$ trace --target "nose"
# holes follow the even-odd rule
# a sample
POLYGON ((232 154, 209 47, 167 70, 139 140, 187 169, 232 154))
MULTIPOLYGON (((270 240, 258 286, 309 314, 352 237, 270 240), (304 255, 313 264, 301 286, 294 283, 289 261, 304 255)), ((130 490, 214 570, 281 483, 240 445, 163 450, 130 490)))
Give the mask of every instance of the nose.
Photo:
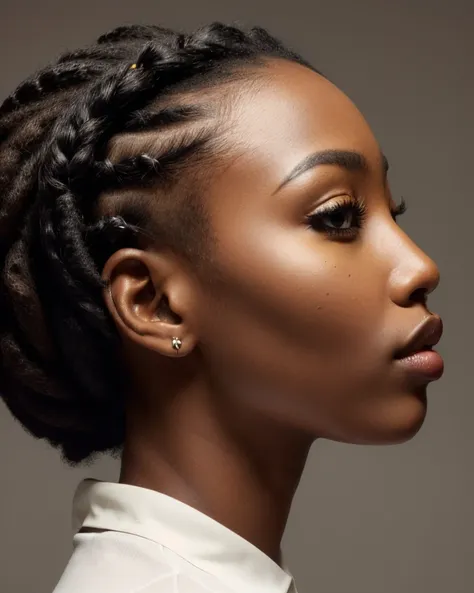
POLYGON ((439 283, 440 279, 439 269, 432 259, 405 235, 401 240, 402 244, 397 246, 398 248, 394 250, 395 264, 390 277, 390 286, 391 300, 396 304, 403 307, 409 307, 416 303, 425 305, 428 295, 435 290, 439 283))

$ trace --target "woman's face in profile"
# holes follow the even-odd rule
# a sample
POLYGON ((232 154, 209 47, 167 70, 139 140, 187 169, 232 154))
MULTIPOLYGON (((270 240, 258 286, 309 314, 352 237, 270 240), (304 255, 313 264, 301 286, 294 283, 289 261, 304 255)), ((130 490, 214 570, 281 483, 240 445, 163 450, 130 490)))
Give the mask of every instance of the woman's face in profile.
MULTIPOLYGON (((439 377, 443 366, 435 353, 427 354, 422 365, 401 356, 420 325, 429 317, 424 301, 440 280, 436 265, 401 230, 394 219, 397 205, 392 199, 380 148, 362 115, 343 93, 322 77, 297 64, 277 60, 271 64, 259 89, 241 93, 235 101, 226 165, 211 184, 207 196, 213 240, 213 264, 200 283, 198 335, 215 380, 225 385, 227 392, 257 412, 312 435, 356 443, 387 443, 405 441, 419 430, 426 413, 425 393, 428 382, 439 377)), ((419 349, 439 334, 435 325, 431 336, 420 337, 419 349)))

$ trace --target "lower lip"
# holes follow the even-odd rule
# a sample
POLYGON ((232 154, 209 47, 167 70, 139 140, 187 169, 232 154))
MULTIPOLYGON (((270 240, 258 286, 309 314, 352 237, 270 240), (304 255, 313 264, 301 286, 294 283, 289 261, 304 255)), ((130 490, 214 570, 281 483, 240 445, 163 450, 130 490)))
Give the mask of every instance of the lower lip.
POLYGON ((397 364, 403 368, 407 372, 427 381, 434 381, 439 379, 443 375, 444 367, 444 363, 442 357, 437 352, 430 350, 418 352, 405 358, 397 359, 397 364))

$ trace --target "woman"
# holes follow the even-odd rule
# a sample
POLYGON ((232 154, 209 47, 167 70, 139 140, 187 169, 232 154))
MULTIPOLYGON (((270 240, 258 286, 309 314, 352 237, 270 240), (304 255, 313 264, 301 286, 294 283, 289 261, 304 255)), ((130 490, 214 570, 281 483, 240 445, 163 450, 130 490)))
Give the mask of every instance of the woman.
POLYGON ((224 591, 282 593, 296 590, 280 556, 281 537, 310 446, 318 438, 365 444, 399 443, 416 435, 426 415, 426 385, 442 375, 443 361, 432 349, 441 336, 441 320, 427 310, 427 297, 440 280, 435 264, 411 242, 394 221, 404 208, 393 202, 387 180, 387 162, 362 115, 339 89, 259 27, 247 32, 215 23, 188 36, 156 27, 122 27, 100 38, 95 45, 69 53, 24 83, 4 103, 0 111, 1 242, 3 253, 1 362, 2 394, 12 413, 31 433, 54 444, 69 463, 78 463, 104 450, 120 451, 122 462, 119 484, 88 481, 80 485, 74 502, 75 550, 55 593, 140 593, 224 591))

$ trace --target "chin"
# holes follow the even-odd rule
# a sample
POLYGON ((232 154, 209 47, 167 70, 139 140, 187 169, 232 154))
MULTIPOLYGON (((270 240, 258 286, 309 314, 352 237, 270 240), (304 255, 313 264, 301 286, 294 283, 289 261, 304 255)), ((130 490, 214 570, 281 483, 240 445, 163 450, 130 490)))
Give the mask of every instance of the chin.
POLYGON ((384 410, 381 428, 382 438, 380 444, 399 444, 407 442, 417 435, 423 425, 426 418, 427 410, 427 405, 426 388, 414 393, 408 393, 398 397, 395 401, 391 402, 389 407, 384 410))

